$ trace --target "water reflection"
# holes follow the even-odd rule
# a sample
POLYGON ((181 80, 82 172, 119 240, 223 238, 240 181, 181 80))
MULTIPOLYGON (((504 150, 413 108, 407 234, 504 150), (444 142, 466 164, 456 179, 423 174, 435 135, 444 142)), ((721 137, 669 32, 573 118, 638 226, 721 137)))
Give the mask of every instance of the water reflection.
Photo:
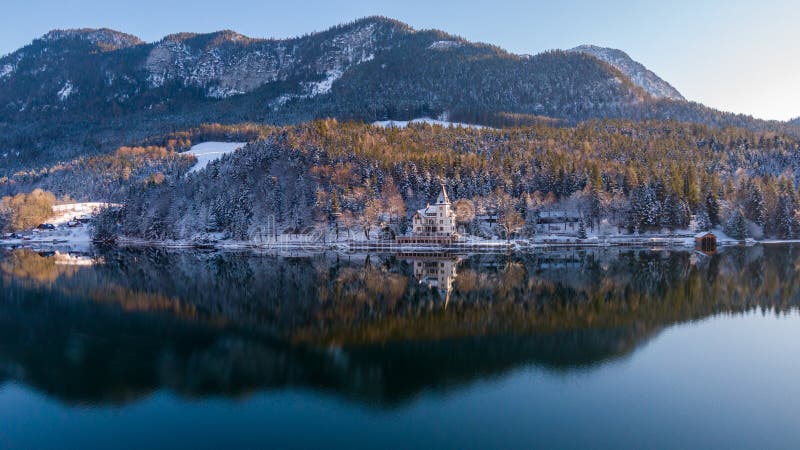
POLYGON ((0 380, 23 383, 67 403, 100 403, 123 404, 163 388, 187 396, 241 396, 257 390, 294 386, 326 390, 369 405, 392 406, 405 402, 424 390, 445 390, 531 364, 555 371, 589 370, 601 363, 627 356, 666 326, 719 314, 754 310, 786 312, 800 305, 800 247, 784 246, 728 249, 712 256, 697 253, 607 249, 546 252, 532 255, 485 255, 457 257, 442 255, 402 255, 278 257, 139 249, 68 258, 90 264, 63 264, 65 256, 17 250, 0 255, 2 298, 0 305, 0 380))
POLYGON ((461 260, 461 256, 439 253, 412 253, 396 255, 400 258, 403 258, 413 268, 414 276, 420 284, 424 284, 438 292, 440 297, 444 299, 446 307, 449 302, 450 295, 453 288, 453 283, 457 274, 457 266, 461 260))

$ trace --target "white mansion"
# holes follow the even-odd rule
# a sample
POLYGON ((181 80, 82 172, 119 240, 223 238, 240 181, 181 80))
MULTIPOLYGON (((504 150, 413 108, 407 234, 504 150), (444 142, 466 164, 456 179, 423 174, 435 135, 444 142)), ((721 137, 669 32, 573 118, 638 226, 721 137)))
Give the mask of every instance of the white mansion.
POLYGON ((451 242, 457 238, 455 213, 451 207, 451 203, 443 185, 435 203, 426 207, 415 212, 412 219, 412 236, 398 237, 398 242, 409 243, 438 243, 451 242))

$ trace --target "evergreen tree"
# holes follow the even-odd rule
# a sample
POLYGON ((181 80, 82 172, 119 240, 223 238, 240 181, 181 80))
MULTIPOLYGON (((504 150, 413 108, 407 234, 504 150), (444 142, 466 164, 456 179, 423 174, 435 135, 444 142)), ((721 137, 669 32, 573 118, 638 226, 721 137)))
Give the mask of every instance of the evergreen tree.
POLYGON ((766 207, 763 193, 760 187, 751 180, 746 187, 746 196, 744 212, 747 219, 762 227, 766 224, 766 207))
POLYGON ((792 198, 789 194, 784 193, 779 196, 778 203, 776 210, 776 233, 779 238, 786 239, 796 238, 800 231, 800 226, 796 212, 794 202, 792 198))
POLYGON ((707 213, 706 213, 705 209, 700 209, 697 213, 695 217, 695 221, 696 225, 695 230, 699 232, 711 230, 711 223, 707 213))
POLYGON ((740 209, 733 210, 724 227, 724 232, 734 239, 743 240, 749 237, 747 225, 747 220, 740 209))
POLYGON ((684 201, 673 195, 670 195, 665 199, 662 214, 662 225, 671 228, 669 229, 682 228, 688 226, 690 218, 690 214, 688 206, 684 201))
POLYGON ((631 211, 633 223, 633 227, 640 229, 657 227, 660 223, 661 213, 661 205, 656 196, 655 190, 649 186, 643 186, 633 190, 631 198, 631 211))
POLYGON ((714 227, 720 224, 719 209, 719 204, 716 195, 712 192, 708 192, 706 198, 705 206, 709 221, 712 227, 714 227))

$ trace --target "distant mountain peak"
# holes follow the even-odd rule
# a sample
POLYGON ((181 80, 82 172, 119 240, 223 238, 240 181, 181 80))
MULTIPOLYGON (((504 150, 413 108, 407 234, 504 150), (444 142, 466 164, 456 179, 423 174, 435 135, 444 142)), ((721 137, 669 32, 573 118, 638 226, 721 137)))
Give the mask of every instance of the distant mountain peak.
MULTIPOLYGON (((354 20, 351 24, 354 25, 372 24, 389 26, 407 30, 408 31, 413 31, 413 28, 409 25, 401 21, 391 18, 383 16, 377 15, 373 15, 354 20)), ((343 25, 347 27, 347 24, 343 25)))
POLYGON ((53 30, 45 34, 41 39, 46 42, 59 41, 69 39, 77 39, 89 42, 93 44, 116 49, 126 48, 144 44, 142 40, 135 36, 129 34, 106 28, 95 29, 89 28, 84 28, 80 29, 59 29, 53 30))
POLYGON ((209 33, 196 33, 186 32, 171 34, 163 38, 159 44, 184 44, 197 49, 214 48, 226 44, 247 44, 264 41, 264 39, 252 38, 231 30, 222 30, 209 33))
POLYGON ((623 73, 636 85, 640 87, 655 98, 660 99, 685 100, 678 90, 640 63, 632 59, 628 54, 621 50, 593 45, 581 45, 567 51, 586 54, 597 58, 605 62, 619 70, 623 73))

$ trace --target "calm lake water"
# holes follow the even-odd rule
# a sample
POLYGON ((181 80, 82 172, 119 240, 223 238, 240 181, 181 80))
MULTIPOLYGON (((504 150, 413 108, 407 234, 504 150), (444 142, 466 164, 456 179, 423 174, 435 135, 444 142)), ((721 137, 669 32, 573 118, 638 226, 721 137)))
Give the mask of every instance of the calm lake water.
POLYGON ((394 255, 322 255, 286 257, 153 250, 117 250, 80 256, 14 250, 0 251, 0 448, 347 448, 798 448, 800 444, 800 246, 727 248, 716 254, 635 250, 561 250, 528 255, 483 255, 458 257, 394 255))

